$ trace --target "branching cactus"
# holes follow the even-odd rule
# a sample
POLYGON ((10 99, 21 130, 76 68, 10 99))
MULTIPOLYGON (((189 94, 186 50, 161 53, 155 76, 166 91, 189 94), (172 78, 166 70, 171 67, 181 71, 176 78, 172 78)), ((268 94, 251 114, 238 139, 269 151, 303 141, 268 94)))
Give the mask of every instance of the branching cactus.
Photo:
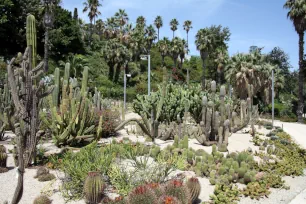
POLYGON ((55 88, 52 97, 49 97, 49 103, 51 111, 50 114, 41 111, 41 117, 44 123, 51 129, 52 135, 55 141, 56 145, 60 146, 63 145, 74 145, 85 140, 100 139, 102 132, 102 117, 99 118, 98 128, 96 127, 95 120, 95 107, 87 95, 88 67, 85 67, 83 73, 82 85, 81 90, 77 85, 77 81, 72 83, 69 79, 70 65, 68 62, 65 67, 65 73, 62 82, 62 93, 60 97, 59 92, 59 83, 60 79, 58 67, 56 69, 54 74, 55 78, 55 88))

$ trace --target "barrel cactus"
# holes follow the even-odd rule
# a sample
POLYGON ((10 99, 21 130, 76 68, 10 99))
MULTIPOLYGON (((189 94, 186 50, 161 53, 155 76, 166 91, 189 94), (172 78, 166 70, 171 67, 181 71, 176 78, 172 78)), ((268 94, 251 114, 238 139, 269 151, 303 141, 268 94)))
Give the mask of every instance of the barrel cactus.
POLYGON ((53 202, 45 195, 41 195, 37 197, 36 197, 33 203, 34 204, 50 204, 53 202))
POLYGON ((167 195, 172 196, 178 198, 179 202, 180 200, 182 204, 188 204, 190 200, 190 194, 188 189, 187 186, 184 185, 182 181, 178 180, 171 180, 167 182, 164 187, 164 193, 167 195))
POLYGON ((181 203, 177 198, 172 196, 164 195, 165 196, 161 196, 158 200, 158 204, 181 204, 181 203))
POLYGON ((187 181, 186 185, 189 190, 191 201, 193 203, 195 203, 199 196, 201 191, 201 186, 198 179, 194 177, 191 178, 187 181))
POLYGON ((129 204, 135 204, 144 203, 153 204, 157 203, 157 197, 152 189, 151 189, 146 186, 138 186, 129 194, 128 198, 129 204))
POLYGON ((84 186, 84 192, 87 204, 95 204, 99 203, 102 199, 104 188, 104 183, 101 174, 98 172, 88 172, 88 175, 85 181, 84 186))
POLYGON ((6 168, 7 154, 4 152, 0 152, 0 167, 6 168))

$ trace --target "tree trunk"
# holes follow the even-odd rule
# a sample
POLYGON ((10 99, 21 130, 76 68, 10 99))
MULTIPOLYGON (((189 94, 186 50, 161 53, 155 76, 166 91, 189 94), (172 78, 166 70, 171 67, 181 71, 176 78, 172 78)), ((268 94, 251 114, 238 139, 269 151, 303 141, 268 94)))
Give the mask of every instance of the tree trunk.
POLYGON ((49 47, 48 49, 49 34, 49 29, 50 28, 46 27, 45 36, 44 52, 44 70, 47 74, 48 70, 48 53, 49 47))
POLYGON ((174 33, 175 31, 173 29, 173 40, 174 38, 174 33))
POLYGON ((164 66, 164 60, 165 56, 162 55, 162 66, 164 66))
POLYGON ((303 119, 304 97, 303 91, 304 85, 304 77, 303 68, 304 46, 304 32, 300 32, 302 33, 299 33, 299 83, 299 89, 298 93, 299 93, 298 107, 297 111, 298 121, 299 123, 303 123, 303 119))
POLYGON ((159 40, 159 27, 158 29, 158 42, 159 40))
POLYGON ((205 64, 205 59, 206 58, 202 57, 202 69, 203 67, 202 74, 202 90, 205 90, 205 73, 206 69, 205 64))

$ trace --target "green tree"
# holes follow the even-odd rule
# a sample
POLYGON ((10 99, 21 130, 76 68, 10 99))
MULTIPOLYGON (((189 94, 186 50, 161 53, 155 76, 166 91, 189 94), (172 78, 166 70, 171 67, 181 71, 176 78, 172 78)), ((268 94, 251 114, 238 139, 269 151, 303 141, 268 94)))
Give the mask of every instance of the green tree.
POLYGON ((287 0, 285 4, 284 3, 284 8, 289 9, 287 16, 288 16, 293 23, 295 29, 299 37, 299 80, 298 85, 299 83, 298 100, 298 107, 297 112, 298 118, 298 122, 303 123, 304 103, 304 69, 303 71, 304 65, 304 33, 306 29, 306 0, 287 0))
POLYGON ((99 1, 100 0, 87 0, 83 3, 84 7, 83 12, 88 12, 88 16, 90 21, 91 28, 90 39, 93 31, 93 25, 95 25, 95 18, 102 14, 101 13, 99 10, 99 7, 102 6, 99 1), (93 21, 94 23, 92 23, 93 21))
POLYGON ((170 23, 170 27, 173 32, 173 40, 174 38, 174 34, 178 27, 179 23, 177 20, 177 18, 176 20, 175 18, 171 20, 170 23))
POLYGON ((158 38, 158 42, 159 40, 159 36, 160 32, 159 34, 160 29, 163 25, 163 21, 161 16, 157 16, 155 20, 154 19, 154 24, 156 27, 158 31, 158 36, 157 34, 158 38))

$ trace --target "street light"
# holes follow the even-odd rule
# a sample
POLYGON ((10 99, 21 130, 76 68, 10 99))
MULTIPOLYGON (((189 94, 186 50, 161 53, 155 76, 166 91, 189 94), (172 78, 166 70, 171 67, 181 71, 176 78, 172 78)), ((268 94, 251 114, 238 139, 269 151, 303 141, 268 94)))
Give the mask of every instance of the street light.
POLYGON ((126 105, 126 85, 127 77, 130 78, 131 76, 131 74, 125 74, 125 71, 124 74, 124 108, 122 116, 122 119, 125 120, 126 105))
POLYGON ((148 95, 150 95, 150 78, 151 74, 150 71, 151 73, 150 66, 150 54, 148 55, 142 55, 140 56, 141 60, 148 60, 148 95))

